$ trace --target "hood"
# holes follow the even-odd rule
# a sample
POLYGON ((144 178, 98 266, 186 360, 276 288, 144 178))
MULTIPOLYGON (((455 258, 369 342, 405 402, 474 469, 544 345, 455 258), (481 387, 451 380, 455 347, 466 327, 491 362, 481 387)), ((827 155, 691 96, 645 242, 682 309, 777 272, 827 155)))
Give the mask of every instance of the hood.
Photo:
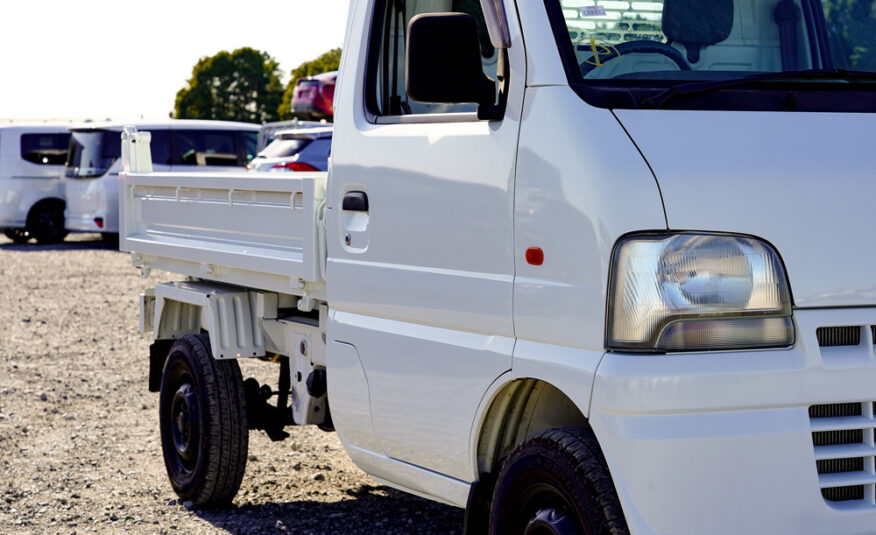
POLYGON ((647 110, 616 110, 616 114, 652 168, 661 188, 669 229, 731 232, 756 236, 772 243, 785 263, 795 307, 826 307, 876 305, 876 247, 872 244, 876 225, 876 114, 798 113, 647 110))

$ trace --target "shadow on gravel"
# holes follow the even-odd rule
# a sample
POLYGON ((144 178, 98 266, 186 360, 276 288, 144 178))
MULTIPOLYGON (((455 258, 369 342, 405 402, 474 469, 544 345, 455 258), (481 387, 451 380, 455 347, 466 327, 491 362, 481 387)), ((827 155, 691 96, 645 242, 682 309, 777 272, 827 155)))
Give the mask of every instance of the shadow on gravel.
POLYGON ((326 502, 302 500, 285 503, 249 504, 223 509, 192 511, 200 518, 234 535, 245 535, 272 532, 276 533, 365 535, 376 534, 462 534, 463 520, 463 510, 423 499, 385 487, 363 486, 347 492, 351 499, 338 502, 326 502))
POLYGON ((0 244, 0 251, 31 252, 60 251, 99 250, 118 250, 117 244, 111 243, 98 238, 93 240, 80 240, 48 245, 42 245, 34 243, 17 244, 11 243, 4 243, 0 244))

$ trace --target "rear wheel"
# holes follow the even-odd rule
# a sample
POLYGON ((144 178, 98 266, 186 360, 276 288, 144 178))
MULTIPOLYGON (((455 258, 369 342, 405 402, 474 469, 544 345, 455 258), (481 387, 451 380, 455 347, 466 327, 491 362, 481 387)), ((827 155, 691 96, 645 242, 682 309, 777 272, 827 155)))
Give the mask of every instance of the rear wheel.
POLYGON ((233 360, 214 360, 210 350, 209 337, 205 335, 188 335, 175 342, 171 348, 163 370, 159 405, 161 440, 166 469, 173 489, 180 498, 205 507, 224 505, 231 501, 239 489, 244 474, 248 448, 248 431, 243 383, 238 363, 233 360))
POLYGON ((553 429, 536 434, 526 440, 513 451, 501 469, 493 498, 490 522, 490 533, 496 535, 571 535, 575 534, 598 535, 630 535, 605 461, 595 436, 588 427, 553 429))
POLYGON ((120 248, 119 247, 119 233, 101 233, 101 240, 108 245, 116 249, 120 248))
POLYGON ((30 236, 25 229, 19 229, 4 229, 3 232, 5 236, 17 244, 23 244, 30 240, 30 236))
POLYGON ((68 233, 64 227, 64 210, 63 205, 59 202, 44 202, 35 206, 28 215, 27 224, 27 231, 29 235, 35 238, 38 243, 43 244, 52 244, 62 242, 68 233))

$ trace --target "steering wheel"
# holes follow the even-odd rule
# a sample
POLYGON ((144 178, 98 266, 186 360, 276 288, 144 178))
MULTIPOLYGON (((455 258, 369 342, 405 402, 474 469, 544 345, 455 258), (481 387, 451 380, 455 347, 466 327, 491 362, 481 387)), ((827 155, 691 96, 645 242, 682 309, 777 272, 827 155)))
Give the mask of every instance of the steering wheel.
MULTIPOLYGON (((582 76, 585 76, 595 68, 624 54, 637 53, 655 53, 660 54, 669 58, 683 71, 690 71, 691 67, 678 50, 667 44, 662 42, 650 40, 636 40, 621 43, 613 47, 609 47, 602 45, 596 45, 600 49, 609 51, 606 55, 597 54, 582 62, 580 65, 582 76)), ((587 50, 590 48, 585 45, 578 45, 578 50, 587 50)))

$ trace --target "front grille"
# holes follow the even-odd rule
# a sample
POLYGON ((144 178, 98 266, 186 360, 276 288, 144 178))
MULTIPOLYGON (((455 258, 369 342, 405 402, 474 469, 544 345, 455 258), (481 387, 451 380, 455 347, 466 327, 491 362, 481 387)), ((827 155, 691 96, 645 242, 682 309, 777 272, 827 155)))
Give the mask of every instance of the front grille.
POLYGON ((864 499, 864 487, 859 485, 857 486, 839 487, 822 489, 821 492, 825 500, 833 502, 841 502, 864 499))
POLYGON ((810 423, 821 492, 825 500, 832 503, 842 502, 847 506, 873 507, 876 503, 876 443, 873 438, 876 424, 874 417, 874 402, 855 402, 834 404, 814 405, 809 408, 810 423))
POLYGON ((824 347, 851 346, 856 346, 860 344, 861 338, 861 328, 858 326, 843 326, 841 327, 821 327, 816 329, 816 335, 818 340, 819 346, 824 347))
POLYGON ((809 416, 811 419, 818 418, 832 418, 848 416, 858 416, 862 415, 863 407, 861 403, 839 403, 841 404, 819 405, 814 405, 809 408, 809 416))

